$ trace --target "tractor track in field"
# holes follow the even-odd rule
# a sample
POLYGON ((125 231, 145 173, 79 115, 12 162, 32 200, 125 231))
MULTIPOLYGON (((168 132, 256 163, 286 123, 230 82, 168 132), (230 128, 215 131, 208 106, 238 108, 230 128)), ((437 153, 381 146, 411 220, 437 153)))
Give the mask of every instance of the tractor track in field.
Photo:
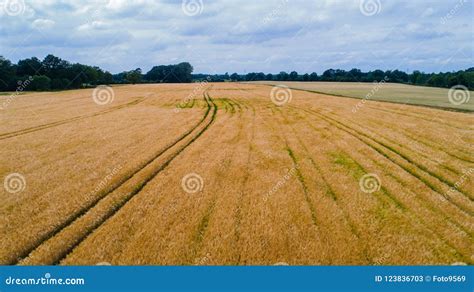
POLYGON ((54 122, 41 125, 28 128, 11 132, 0 134, 0 140, 11 138, 30 133, 53 127, 58 126, 76 121, 98 116, 113 112, 117 110, 125 108, 136 105, 144 101, 147 97, 143 97, 134 100, 128 103, 116 106, 96 113, 85 115, 79 116, 54 122))
MULTIPOLYGON (((433 163, 437 163, 437 161, 427 155, 422 151, 417 151, 412 148, 408 147, 408 145, 402 145, 398 142, 386 136, 367 126, 351 121, 351 124, 355 125, 363 131, 374 134, 370 135, 366 135, 364 136, 369 137, 373 140, 376 140, 372 137, 375 135, 386 140, 391 144, 396 145, 400 149, 406 149, 414 154, 419 155, 423 157, 427 160, 433 163)), ((467 160, 451 154, 444 150, 440 150, 452 157, 464 162, 471 163, 472 161, 467 160)), ((456 176, 462 175, 456 172, 458 171, 451 167, 445 165, 445 169, 449 171, 456 176)), ((406 136, 412 139, 409 135, 393 130, 393 131, 406 136)), ((427 145, 422 142, 419 142, 430 148, 434 147, 427 145)), ((387 148, 389 147, 394 149, 394 146, 387 146, 383 145, 387 148)), ((395 149, 398 154, 402 150, 397 150, 395 149)), ((376 141, 380 144, 384 142, 376 141)), ((358 131, 356 129, 352 128, 354 131, 358 131)), ((346 125, 349 123, 341 123, 346 125)), ((335 119, 334 117, 331 118, 335 119)))
MULTIPOLYGON (((295 155, 289 144, 286 136, 283 131, 283 135, 277 134, 276 135, 281 142, 285 145, 285 149, 292 164, 293 169, 295 169, 296 177, 301 187, 303 197, 305 204, 308 209, 310 219, 312 225, 318 234, 321 244, 325 245, 328 251, 332 248, 329 241, 327 226, 318 218, 318 214, 315 207, 316 205, 310 195, 310 191, 308 190, 308 186, 304 177, 299 168, 300 161, 298 159, 295 155)), ((274 105, 265 108, 266 110, 270 110, 271 114, 270 118, 275 118, 277 114, 281 114, 278 108, 274 105)), ((262 121, 265 126, 272 130, 273 133, 280 133, 273 126, 265 121, 264 115, 257 113, 261 118, 262 121)), ((328 255, 327 262, 329 265, 333 263, 333 258, 328 255)))
MULTIPOLYGON (((211 198, 206 208, 194 234, 192 242, 191 253, 188 259, 185 263, 188 264, 196 262, 192 260, 195 259, 201 251, 203 242, 207 233, 210 222, 214 214, 216 204, 218 203, 218 195, 214 194, 211 198)), ((227 171, 230 167, 232 165, 235 154, 235 149, 233 148, 230 155, 223 159, 228 159, 229 163, 221 163, 217 170, 216 175, 217 178, 224 178, 229 175, 227 171)), ((239 129, 235 136, 229 140, 239 139, 242 134, 242 127, 239 127, 239 129)), ((232 110, 226 111, 226 113, 233 117, 235 111, 232 105, 232 110)), ((216 189, 222 189, 222 180, 218 180, 217 184, 216 189)), ((227 99, 220 99, 226 104, 230 104, 227 99)), ((236 123, 241 122, 239 118, 236 123)))
MULTIPOLYGON (((47 264, 58 264, 62 260, 74 249, 92 233, 116 213, 131 199, 136 195, 155 177, 163 170, 184 150, 205 132, 211 125, 215 119, 217 111, 217 106, 209 95, 206 90, 203 95, 205 101, 207 105, 207 109, 204 115, 198 123, 174 141, 160 151, 150 159, 143 163, 119 181, 107 189, 92 202, 71 216, 61 224, 43 236, 27 250, 22 253, 17 261, 12 261, 7 264, 37 264, 35 252, 43 250, 49 251, 48 243, 61 235, 74 235, 67 246, 62 246, 61 250, 56 252, 52 257, 48 256, 47 264), (168 154, 168 151, 170 156, 161 164, 148 171, 149 173, 142 179, 136 178, 139 180, 137 184, 130 186, 130 190, 124 195, 114 199, 112 195, 128 182, 132 180, 138 174, 143 171, 154 162, 168 154), (84 226, 78 236, 76 230, 72 230, 75 225, 84 226), (105 206, 105 211, 100 212, 101 204, 105 206), (96 209, 99 214, 93 214, 96 209), (176 144, 183 142, 181 146, 176 144), (188 141, 184 140, 189 137, 188 141)), ((44 264, 46 260, 40 258, 39 263, 44 264)))
MULTIPOLYGON (((402 207, 401 210, 411 217, 413 217, 431 232, 449 248, 455 251, 461 259, 465 261, 470 262, 468 255, 462 252, 450 242, 446 241, 448 240, 434 228, 427 224, 423 218, 416 213, 417 212, 406 206, 397 199, 392 196, 389 191, 382 187, 383 194, 388 197, 392 203, 394 203, 398 206, 402 207)), ((471 232, 461 225, 447 216, 444 216, 446 220, 457 227, 461 231, 468 235, 466 236, 472 237, 471 232)), ((305 118, 305 123, 312 127, 310 122, 305 118)), ((431 205, 427 208, 433 212, 435 211, 431 205)), ((417 198, 422 202, 426 202, 426 199, 417 198)), ((382 199, 376 196, 377 200, 383 203, 382 199)), ((333 144, 335 143, 330 143, 339 149, 343 151, 340 147, 333 144)), ((300 109, 312 115, 311 111, 305 111, 304 109, 300 109)), ((365 144, 369 146, 369 145, 351 134, 353 136, 365 144)), ((442 215, 443 211, 438 210, 442 215)), ((326 120, 325 120, 329 124, 333 124, 326 120)), ((350 158, 355 161, 351 156, 350 158)))
POLYGON ((385 112, 396 115, 400 115, 400 116, 413 118, 417 119, 421 119, 429 122, 439 124, 441 121, 441 124, 445 126, 454 128, 456 129, 465 130, 465 128, 449 123, 444 122, 446 121, 435 120, 428 118, 428 117, 421 114, 417 114, 410 112, 404 111, 406 112, 400 112, 394 109, 390 109, 374 107, 375 106, 369 106, 369 108, 376 110, 385 112))
MULTIPOLYGON (((438 208, 433 205, 432 204, 429 199, 423 197, 423 198, 417 196, 421 202, 426 203, 428 208, 435 213, 445 214, 443 210, 438 208)), ((464 226, 455 221, 451 218, 445 215, 445 219, 451 223, 470 236, 471 236, 471 232, 467 230, 464 226)), ((316 130, 306 117, 300 115, 305 121, 306 124, 310 127, 316 130)), ((460 211, 459 210, 455 205, 450 204, 451 207, 455 208, 456 211, 460 211)), ((404 183, 394 177, 395 180, 399 183, 403 185, 404 183)), ((382 167, 376 160, 372 160, 380 167, 382 167)), ((336 147, 339 147, 334 144, 335 143, 330 143, 336 147)), ((389 160, 390 162, 394 163, 393 161, 389 160)), ((328 124, 330 123, 326 121, 328 124)), ((398 164, 395 165, 399 166, 398 164)))
MULTIPOLYGON (((417 174, 407 169, 402 165, 401 165, 372 145, 366 142, 356 135, 350 132, 345 129, 340 127, 329 119, 326 119, 320 115, 316 115, 314 111, 298 108, 308 113, 319 117, 324 120, 328 123, 335 126, 342 131, 347 133, 354 137, 397 165, 419 180, 431 189, 442 196, 444 195, 438 191, 435 190, 431 184, 421 177, 417 174)), ((403 205, 403 210, 407 211, 419 221, 439 238, 448 247, 456 252, 460 256, 463 261, 468 262, 472 262, 467 254, 460 251, 449 242, 438 231, 434 229, 429 227, 425 221, 418 215, 403 205)), ((457 208, 457 210, 468 216, 470 216, 469 210, 465 210, 463 206, 452 200, 448 196, 447 201, 453 206, 457 208)), ((463 232, 468 236, 472 238, 472 232, 471 232, 459 224, 454 224, 456 226, 463 232)), ((389 193, 386 189, 384 192, 385 195, 389 195, 389 193)), ((401 203, 396 199, 395 203, 401 203)), ((340 124, 342 122, 335 121, 340 124)), ((388 196, 393 200, 392 196, 388 196)), ((453 221, 448 220, 453 224, 453 221)), ((384 190, 383 186, 381 190, 384 190)), ((350 127, 346 126, 350 129, 350 127)))
MULTIPOLYGON (((399 166, 406 171, 418 179, 435 192, 439 194, 463 212, 471 216, 472 211, 467 209, 463 206, 448 196, 443 195, 443 191, 440 187, 435 185, 424 177, 417 172, 419 172, 427 174, 429 178, 436 180, 444 184, 450 188, 454 187, 454 183, 450 182, 444 178, 434 173, 418 163, 415 162, 404 154, 401 153, 392 147, 384 143, 377 140, 372 137, 337 120, 332 117, 325 115, 313 110, 308 110, 300 107, 299 109, 311 114, 318 116, 343 131, 353 136, 399 166), (415 167, 420 171, 416 172, 398 162, 390 155, 387 152, 394 154, 407 163, 415 167), (377 147, 374 145, 379 145, 382 147, 377 147), (373 141, 371 143, 365 140, 373 141)), ((463 191, 458 189, 456 190, 471 202, 473 201, 472 197, 467 194, 463 191)))
MULTIPOLYGON (((474 163, 473 159, 462 157, 458 154, 453 153, 448 149, 444 149, 438 144, 436 144, 432 141, 423 141, 423 137, 415 137, 416 134, 410 133, 405 130, 403 131, 397 131, 399 133, 406 136, 411 139, 430 148, 434 148, 441 151, 454 158, 468 163, 474 163)), ((466 155, 469 157, 470 153, 468 153, 463 150, 457 150, 464 155, 466 155)), ((386 111, 387 110, 374 108, 374 110, 386 111)), ((408 116, 410 115, 406 115, 400 114, 402 116, 408 116)), ((436 121, 429 120, 428 121, 434 122, 436 121)), ((415 116, 415 118, 419 118, 417 117, 415 116)), ((388 140, 386 137, 384 138, 388 140)), ((362 127, 361 125, 358 126, 362 127)), ((394 128, 393 130, 396 131, 394 128)), ((422 119, 421 116, 420 119, 422 119)), ((461 129, 463 128, 458 128, 461 129)))
POLYGON ((239 108, 240 112, 239 113, 241 116, 243 112, 242 108, 252 111, 252 120, 250 137, 248 137, 248 150, 246 168, 244 176, 241 183, 237 203, 235 208, 234 221, 235 223, 233 231, 235 242, 234 248, 235 258, 234 265, 239 265, 241 262, 241 255, 239 247, 241 236, 241 224, 243 217, 242 213, 244 209, 244 200, 247 196, 247 192, 246 189, 248 181, 250 177, 250 170, 249 166, 252 161, 253 144, 255 137, 255 125, 256 115, 254 107, 249 107, 243 102, 237 102, 236 100, 232 99, 239 108))
MULTIPOLYGON (((361 241, 361 233, 355 224, 351 219, 349 214, 345 208, 341 205, 338 199, 338 195, 332 187, 324 174, 321 168, 315 161, 311 155, 305 143, 301 139, 296 130, 293 126, 288 123, 288 118, 280 112, 284 119, 287 124, 289 124, 292 132, 295 136, 298 142, 301 146, 305 152, 307 158, 310 162, 313 168, 316 170, 324 184, 326 194, 334 201, 336 207, 341 210, 343 217, 351 232, 357 239, 357 240, 361 241)), ((373 264, 375 262, 368 256, 367 248, 361 242, 362 252, 365 259, 369 264, 373 264)))

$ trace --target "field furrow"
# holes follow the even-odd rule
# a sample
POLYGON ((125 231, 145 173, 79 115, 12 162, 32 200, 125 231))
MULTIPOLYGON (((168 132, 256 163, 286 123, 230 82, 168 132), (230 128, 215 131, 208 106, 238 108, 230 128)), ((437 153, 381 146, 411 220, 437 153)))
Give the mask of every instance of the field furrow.
POLYGON ((36 265, 41 264, 79 265, 111 264, 117 265, 392 265, 474 263, 474 218, 472 113, 448 111, 424 107, 343 97, 281 87, 275 89, 286 91, 286 101, 276 99, 273 87, 267 84, 226 83, 154 84, 114 87, 117 103, 100 108, 90 101, 90 90, 48 94, 24 94, 12 102, 0 135, 0 150, 5 162, 0 169, 3 177, 17 173, 23 176, 27 186, 17 194, 6 190, 0 194, 0 263, 5 264, 36 265), (38 113, 35 120, 29 117, 32 111, 38 113))

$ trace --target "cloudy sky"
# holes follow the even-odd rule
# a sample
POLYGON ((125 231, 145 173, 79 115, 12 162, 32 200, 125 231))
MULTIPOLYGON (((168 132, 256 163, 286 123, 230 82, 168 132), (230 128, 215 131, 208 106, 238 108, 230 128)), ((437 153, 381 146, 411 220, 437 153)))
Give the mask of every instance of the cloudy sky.
POLYGON ((41 58, 50 53, 70 61, 99 66, 114 73, 139 67, 145 72, 155 65, 189 61, 198 73, 212 73, 261 71, 274 73, 295 70, 300 73, 313 72, 321 73, 328 68, 350 69, 355 67, 363 70, 382 69, 419 70, 430 72, 459 70, 474 66, 474 0, 413 0, 409 1, 383 0, 306 0, 267 0, 263 1, 225 0, 163 0, 159 1, 135 0, 72 1, 38 0, 0 0, 0 54, 13 61, 33 56, 41 58))

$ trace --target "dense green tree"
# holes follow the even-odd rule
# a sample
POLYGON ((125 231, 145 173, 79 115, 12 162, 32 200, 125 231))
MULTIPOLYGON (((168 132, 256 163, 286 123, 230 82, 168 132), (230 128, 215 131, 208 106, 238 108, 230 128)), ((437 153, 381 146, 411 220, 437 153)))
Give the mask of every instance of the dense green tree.
POLYGON ((240 76, 236 73, 234 73, 230 75, 230 79, 233 81, 240 81, 240 76))
POLYGON ((10 60, 5 59, 4 57, 0 56, 0 89, 1 91, 5 91, 11 89, 13 84, 15 80, 16 72, 15 68, 12 64, 10 60))
POLYGON ((70 87, 71 82, 69 79, 63 78, 57 78, 51 80, 51 89, 56 90, 61 90, 68 89, 69 85, 70 87))
POLYGON ((39 91, 46 91, 51 89, 51 79, 48 77, 44 75, 35 75, 32 80, 28 87, 29 89, 39 91))
POLYGON ((297 81, 298 79, 298 73, 296 71, 292 71, 289 75, 289 80, 292 81, 297 81))
POLYGON ((333 69, 329 69, 325 71, 324 71, 322 75, 321 80, 326 81, 335 81, 334 76, 335 78, 335 70, 333 69))
POLYGON ((148 81, 155 82, 181 83, 188 83, 192 81, 192 75, 193 67, 188 62, 185 62, 174 65, 165 65, 155 66, 149 71, 145 74, 144 79, 148 81))
POLYGON ((130 71, 127 73, 125 78, 129 84, 130 83, 135 84, 140 82, 142 77, 141 70, 142 69, 138 68, 137 69, 130 71))
POLYGON ((31 58, 18 61, 17 68, 17 75, 20 76, 32 76, 44 73, 41 69, 42 69, 42 63, 38 58, 34 57, 31 58))
POLYGON ((277 75, 276 79, 279 81, 287 81, 288 79, 288 73, 287 73, 283 71, 282 71, 277 75))
POLYGON ((318 81, 318 77, 317 73, 313 72, 312 72, 309 77, 309 81, 318 81))

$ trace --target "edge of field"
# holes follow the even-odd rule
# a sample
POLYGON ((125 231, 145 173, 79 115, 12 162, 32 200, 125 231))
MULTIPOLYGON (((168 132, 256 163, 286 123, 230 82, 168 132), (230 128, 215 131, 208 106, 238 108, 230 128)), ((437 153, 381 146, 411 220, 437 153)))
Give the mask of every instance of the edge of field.
MULTIPOLYGON (((449 107, 430 105, 418 103, 414 103, 394 101, 380 99, 375 97, 371 97, 369 101, 374 101, 395 104, 400 104, 412 106, 426 107, 430 108, 443 110, 447 111, 467 113, 474 113, 474 110, 468 109, 449 107)), ((364 97, 351 96, 334 93, 330 93, 316 90, 304 89, 291 86, 287 84, 281 83, 289 87, 290 89, 325 95, 338 97, 349 98, 353 99, 364 100, 364 97)), ((268 86, 275 86, 275 84, 268 83, 252 82, 239 82, 243 84, 248 84, 268 86)))

